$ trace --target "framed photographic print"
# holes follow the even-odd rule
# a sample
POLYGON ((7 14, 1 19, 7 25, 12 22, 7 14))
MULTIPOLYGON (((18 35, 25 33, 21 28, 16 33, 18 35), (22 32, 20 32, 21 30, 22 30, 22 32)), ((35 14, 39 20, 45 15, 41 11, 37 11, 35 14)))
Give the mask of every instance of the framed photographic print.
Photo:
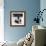
POLYGON ((10 26, 25 26, 26 24, 26 15, 25 11, 10 11, 10 26))

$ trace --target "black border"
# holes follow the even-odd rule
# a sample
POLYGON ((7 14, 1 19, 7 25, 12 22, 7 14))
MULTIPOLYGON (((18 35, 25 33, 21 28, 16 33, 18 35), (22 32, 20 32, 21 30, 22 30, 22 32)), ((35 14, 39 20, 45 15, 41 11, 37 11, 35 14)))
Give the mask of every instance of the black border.
POLYGON ((26 11, 10 11, 10 26, 13 27, 22 27, 26 26, 26 11), (24 12, 24 25, 12 25, 11 18, 11 13, 13 12, 24 12))

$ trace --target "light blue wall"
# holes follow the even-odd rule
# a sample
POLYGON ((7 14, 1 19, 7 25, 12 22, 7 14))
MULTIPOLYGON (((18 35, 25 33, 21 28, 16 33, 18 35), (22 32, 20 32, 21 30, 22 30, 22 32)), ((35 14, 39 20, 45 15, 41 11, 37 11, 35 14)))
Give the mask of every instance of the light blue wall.
MULTIPOLYGON (((41 25, 46 27, 46 11, 44 11, 42 16, 43 18, 43 23, 41 20, 40 25, 41 25)), ((43 11, 41 10, 46 9, 46 0, 41 0, 40 3, 40 10, 43 11)))
POLYGON ((34 17, 36 17, 36 12, 39 11, 40 7, 40 0, 4 0, 4 30, 5 40, 12 41, 17 41, 21 38, 25 36, 29 31, 31 31, 34 17), (21 10, 25 10, 26 12, 26 26, 24 27, 10 27, 10 10, 16 10, 14 11, 21 10))

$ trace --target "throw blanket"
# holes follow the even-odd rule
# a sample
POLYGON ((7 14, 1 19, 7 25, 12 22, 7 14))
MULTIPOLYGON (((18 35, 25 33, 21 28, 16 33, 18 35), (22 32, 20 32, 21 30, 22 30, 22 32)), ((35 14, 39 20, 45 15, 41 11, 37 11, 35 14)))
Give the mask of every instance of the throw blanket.
POLYGON ((17 43, 18 46, 31 46, 31 45, 33 41, 33 33, 32 35, 30 31, 24 38, 20 39, 17 43))
POLYGON ((29 32, 26 36, 26 38, 25 38, 23 46, 31 46, 31 45, 33 41, 33 35, 29 32))

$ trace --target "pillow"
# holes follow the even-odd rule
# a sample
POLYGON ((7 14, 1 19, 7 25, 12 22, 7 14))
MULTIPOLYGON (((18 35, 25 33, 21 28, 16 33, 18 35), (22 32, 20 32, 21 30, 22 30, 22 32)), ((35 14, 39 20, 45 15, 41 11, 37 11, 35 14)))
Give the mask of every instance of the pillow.
POLYGON ((32 44, 33 40, 33 36, 30 31, 26 36, 26 38, 25 38, 23 46, 30 46, 32 44))
POLYGON ((26 37, 22 38, 17 42, 17 46, 23 46, 23 45, 25 38, 26 37))

